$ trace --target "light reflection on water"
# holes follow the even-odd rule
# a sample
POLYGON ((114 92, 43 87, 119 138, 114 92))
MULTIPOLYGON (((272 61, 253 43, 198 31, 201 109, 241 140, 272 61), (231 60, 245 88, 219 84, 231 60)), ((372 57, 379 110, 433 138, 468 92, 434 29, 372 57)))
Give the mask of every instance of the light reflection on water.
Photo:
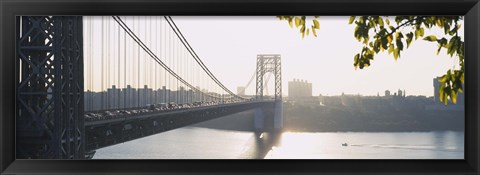
POLYGON ((464 136, 463 132, 456 132, 446 131, 444 132, 384 132, 374 133, 360 132, 326 133, 293 133, 289 132, 283 133, 279 145, 274 146, 271 151, 267 154, 266 159, 464 159, 464 136), (346 143, 346 146, 341 145, 346 143))
POLYGON ((112 146, 97 150, 94 159, 260 159, 264 158, 269 159, 464 159, 464 132, 390 132, 378 133, 356 132, 320 133, 304 133, 286 132, 277 137, 273 135, 265 133, 263 135, 250 132, 221 130, 191 127, 186 127, 112 146), (341 146, 345 142, 349 146, 341 146))

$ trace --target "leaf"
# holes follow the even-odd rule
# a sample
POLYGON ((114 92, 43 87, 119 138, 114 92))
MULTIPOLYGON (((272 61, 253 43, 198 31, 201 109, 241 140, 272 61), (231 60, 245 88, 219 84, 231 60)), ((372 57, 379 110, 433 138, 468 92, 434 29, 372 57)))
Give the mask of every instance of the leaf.
POLYGON ((450 99, 451 99, 453 104, 456 104, 457 102, 457 93, 454 91, 452 91, 450 95, 450 99))
POLYGON ((444 84, 441 84, 440 88, 439 86, 439 95, 438 93, 439 97, 439 99, 441 102, 445 102, 443 100, 445 95, 444 88, 444 84))
POLYGON ((392 44, 391 43, 388 50, 388 54, 391 54, 394 50, 394 45, 392 44))
POLYGON ((417 38, 420 37, 420 30, 416 29, 418 30, 415 30, 415 40, 419 39, 417 38))
POLYGON ((408 48, 412 41, 413 37, 413 33, 411 32, 406 35, 407 37, 406 41, 407 43, 407 48, 408 48))
POLYGON ((299 17, 295 17, 295 26, 298 27, 300 26, 301 20, 299 17))
POLYGON ((384 25, 383 19, 380 17, 379 16, 378 20, 377 20, 379 25, 383 27, 384 25))
POLYGON ((397 47, 396 50, 395 48, 393 52, 394 54, 394 58, 396 61, 399 57, 400 55, 400 51, 397 47))
POLYGON ((387 49, 388 47, 388 40, 387 42, 388 38, 389 37, 382 37, 381 39, 381 43, 382 49, 387 49))
POLYGON ((355 16, 351 16, 349 20, 349 24, 352 24, 355 19, 355 16))
POLYGON ((302 40, 304 38, 305 34, 305 26, 302 26, 300 30, 300 31, 302 34, 302 40))
POLYGON ((432 35, 426 37, 422 40, 431 41, 437 41, 437 40, 436 36, 432 35))
POLYGON ((316 31, 313 25, 312 28, 312 32, 315 37, 317 37, 316 31))
POLYGON ((390 23, 389 19, 387 19, 384 21, 388 24, 386 25, 390 25, 390 23))
POLYGON ((403 50, 403 41, 402 43, 401 39, 397 39, 396 42, 396 44, 398 48, 400 51, 403 50))
POLYGON ((437 21, 436 21, 438 26, 443 27, 443 25, 441 24, 443 24, 440 18, 438 18, 437 21))
POLYGON ((354 57, 354 68, 357 69, 358 67, 359 62, 358 64, 359 61, 359 58, 360 54, 356 54, 354 57))
POLYGON ((390 44, 392 42, 393 38, 391 35, 388 35, 387 38, 387 43, 390 44))
POLYGON ((318 21, 319 20, 313 20, 314 28, 319 29, 320 29, 320 25, 318 21))
POLYGON ((440 45, 437 50, 437 53, 435 54, 439 55, 440 52, 442 47, 440 45))

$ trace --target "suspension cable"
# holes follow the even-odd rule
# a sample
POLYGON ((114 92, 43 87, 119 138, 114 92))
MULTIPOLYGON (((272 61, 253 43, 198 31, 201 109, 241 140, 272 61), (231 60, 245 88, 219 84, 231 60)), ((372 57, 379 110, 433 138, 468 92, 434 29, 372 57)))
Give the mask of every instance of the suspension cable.
MULTIPOLYGON (((120 17, 116 16, 112 16, 115 20, 122 28, 128 34, 138 45, 140 47, 148 54, 149 54, 151 58, 152 58, 165 69, 173 76, 181 82, 188 86, 189 87, 196 90, 197 91, 202 92, 197 89, 197 88, 193 86, 189 83, 187 82, 177 74, 170 68, 157 57, 136 35, 132 31, 123 21, 120 17)), ((210 96, 208 93, 207 96, 210 96)))
POLYGON ((170 16, 165 16, 165 18, 171 27, 172 29, 186 48, 201 67, 210 77, 213 81, 225 91, 231 95, 242 99, 246 99, 248 98, 241 97, 235 94, 223 85, 211 72, 204 64, 195 52, 183 35, 170 16))

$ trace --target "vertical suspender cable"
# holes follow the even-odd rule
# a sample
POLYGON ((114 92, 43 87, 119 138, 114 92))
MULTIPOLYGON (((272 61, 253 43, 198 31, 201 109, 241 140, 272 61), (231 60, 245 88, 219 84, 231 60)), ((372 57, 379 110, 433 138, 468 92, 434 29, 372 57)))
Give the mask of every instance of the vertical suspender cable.
POLYGON ((104 109, 104 105, 103 101, 104 103, 103 94, 104 96, 103 89, 103 78, 104 80, 103 69, 104 53, 103 54, 105 47, 104 49, 103 43, 104 45, 103 40, 104 39, 103 36, 104 36, 103 31, 104 33, 103 26, 104 28, 103 19, 103 15, 102 17, 102 21, 101 19, 102 25, 102 33, 101 40, 102 45, 101 49, 102 57, 102 64, 100 64, 102 73, 101 80, 102 80, 101 83, 102 85, 100 91, 102 97, 101 98, 101 102, 102 104, 100 109, 102 110, 104 109))
POLYGON ((123 107, 126 108, 127 108, 127 97, 128 93, 127 84, 127 35, 126 37, 127 33, 128 32, 124 32, 123 35, 123 87, 125 88, 125 92, 123 94, 123 107))
POLYGON ((110 69, 110 58, 111 60, 110 53, 110 49, 111 51, 110 44, 110 25, 109 21, 110 21, 108 17, 106 21, 107 23, 106 29, 107 35, 106 33, 107 43, 106 42, 107 50, 106 48, 107 54, 106 59, 107 63, 106 65, 107 73, 106 75, 107 77, 106 89, 107 93, 107 109, 110 109, 111 106, 110 105, 111 98, 110 97, 110 92, 108 92, 108 90, 111 86, 110 85, 110 78, 111 74, 110 69))
POLYGON ((117 40, 118 44, 117 51, 118 52, 117 54, 118 58, 117 63, 117 81, 118 90, 116 104, 117 102, 117 108, 120 108, 120 92, 122 92, 120 86, 120 78, 121 73, 120 68, 121 64, 120 58, 121 60, 121 53, 120 30, 120 26, 118 26, 117 31, 117 40))
MULTIPOLYGON (((137 67, 138 65, 137 74, 137 107, 140 107, 140 92, 141 88, 140 81, 140 57, 141 59, 140 54, 140 46, 138 44, 138 55, 137 59, 138 57, 138 62, 137 67)), ((138 22, 137 22, 139 30, 138 29, 139 33, 141 31, 140 28, 141 24, 140 26, 140 17, 138 17, 138 22)))
MULTIPOLYGON (((146 75, 146 57, 147 55, 143 52, 142 52, 144 56, 143 59, 143 76, 142 78, 143 82, 142 84, 144 91, 142 95, 142 106, 145 106, 146 104, 146 100, 147 88, 145 87, 147 78, 146 75)), ((147 46, 148 44, 148 39, 146 35, 147 35, 147 26, 146 17, 144 17, 143 21, 145 25, 144 28, 144 35, 147 46)))

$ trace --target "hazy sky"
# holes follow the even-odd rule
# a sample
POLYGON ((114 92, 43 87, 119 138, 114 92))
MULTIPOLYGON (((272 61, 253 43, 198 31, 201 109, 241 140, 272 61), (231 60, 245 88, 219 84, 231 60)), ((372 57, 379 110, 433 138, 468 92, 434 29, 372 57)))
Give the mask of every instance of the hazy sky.
MULTIPOLYGON (((406 90, 407 95, 433 95, 433 78, 442 75, 455 64, 454 59, 446 55, 445 49, 438 55, 436 55, 437 44, 421 40, 412 43, 409 49, 402 51, 400 59, 396 60, 385 52, 377 55, 371 66, 365 69, 353 69, 353 56, 363 47, 353 36, 354 26, 348 24, 348 17, 320 17, 320 30, 317 37, 310 36, 303 39, 296 28, 290 28, 286 21, 281 21, 272 16, 252 17, 185 17, 172 17, 197 53, 218 79, 235 92, 237 86, 242 86, 246 84, 254 72, 257 54, 281 54, 282 60, 282 72, 283 94, 287 96, 288 88, 288 82, 295 78, 307 80, 313 84, 313 95, 337 95, 342 93, 353 94, 376 95, 378 91, 382 96, 385 90, 395 91, 399 89, 406 90)), ((436 30, 431 31, 427 29, 424 36, 432 34, 444 34, 436 30)), ((254 93, 254 81, 247 90, 247 94, 254 93)), ((273 84, 270 84, 270 92, 273 93, 273 84)))
MULTIPOLYGON (((320 29, 317 33, 318 37, 306 36, 303 40, 297 28, 291 28, 286 21, 281 21, 273 16, 253 16, 247 17, 219 16, 200 16, 196 17, 180 16, 172 16, 175 22, 196 52, 213 74, 228 88, 236 93, 238 86, 245 86, 255 71, 257 54, 281 54, 283 95, 288 95, 288 82, 294 79, 304 79, 313 84, 313 95, 338 95, 343 93, 350 94, 375 95, 379 92, 382 96, 385 90, 395 91, 399 89, 405 90, 407 95, 433 95, 433 78, 444 74, 449 68, 453 68, 456 59, 447 56, 445 50, 436 56, 437 44, 421 40, 414 41, 409 48, 403 51, 400 58, 396 61, 386 52, 377 54, 370 67, 363 69, 354 70, 353 61, 354 55, 360 51, 363 46, 353 37, 355 25, 348 25, 348 17, 320 17, 320 29)), ((86 82, 86 89, 101 90, 100 84, 101 64, 98 58, 102 58, 101 24, 101 17, 88 18, 84 21, 85 41, 86 72, 85 77, 90 80, 86 82)), ((112 61, 103 63, 105 71, 119 71, 127 73, 119 77, 115 74, 107 79, 113 83, 101 85, 104 89, 111 86, 115 82, 122 82, 123 77, 127 77, 126 82, 133 82, 128 84, 144 86, 144 80, 154 82, 154 74, 147 74, 154 68, 140 67, 144 70, 141 80, 137 81, 138 74, 135 75, 136 63, 127 60, 126 64, 112 61), (127 65, 127 71, 122 70, 127 65)), ((124 40, 124 33, 115 22, 111 22, 109 27, 105 26, 104 31, 114 31, 108 32, 112 45, 109 53, 103 53, 105 57, 115 57, 125 54, 129 57, 138 57, 138 48, 127 35, 126 46, 120 42, 120 48, 127 48, 127 52, 118 51, 118 36, 120 41, 124 40)), ((128 21, 133 18, 123 18, 131 29, 136 32, 145 43, 157 43, 168 51, 170 46, 165 40, 155 39, 164 36, 155 34, 149 36, 140 34, 149 26, 138 23, 134 24, 128 21)), ((158 66, 142 50, 140 54, 141 59, 147 60, 144 65, 158 66)), ((155 53, 168 64, 172 62, 167 53, 155 53)), ((252 82, 245 94, 255 94, 255 82, 252 82)), ((444 34, 438 30, 431 30, 425 29, 425 36, 432 34, 444 34)), ((180 72, 181 77, 185 74, 187 80, 193 81, 194 76, 180 72)), ((273 94, 273 76, 269 84, 269 94, 273 94)), ((161 30, 167 31, 166 25, 159 22, 161 30)), ((151 50, 158 52, 162 51, 154 46, 151 50)), ((110 16, 103 19, 113 21, 110 16)), ((460 35, 463 37, 463 27, 460 35)), ((182 46, 177 42, 176 46, 182 46)))

